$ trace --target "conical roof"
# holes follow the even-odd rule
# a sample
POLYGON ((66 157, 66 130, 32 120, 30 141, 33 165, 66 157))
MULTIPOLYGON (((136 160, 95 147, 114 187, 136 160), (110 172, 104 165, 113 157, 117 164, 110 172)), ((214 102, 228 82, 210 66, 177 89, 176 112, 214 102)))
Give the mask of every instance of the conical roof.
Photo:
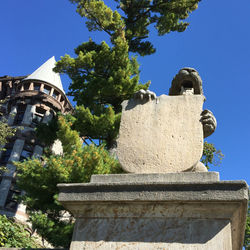
POLYGON ((56 61, 54 56, 49 59, 36 70, 30 75, 26 78, 23 80, 41 80, 51 84, 60 89, 64 94, 64 92, 60 76, 59 74, 54 72, 53 69, 55 66, 56 61))

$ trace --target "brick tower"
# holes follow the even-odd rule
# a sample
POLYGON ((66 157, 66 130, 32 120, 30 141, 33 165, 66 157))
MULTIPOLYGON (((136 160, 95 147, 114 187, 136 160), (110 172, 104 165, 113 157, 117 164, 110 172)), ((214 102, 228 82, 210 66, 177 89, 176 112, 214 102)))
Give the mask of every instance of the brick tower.
POLYGON ((0 214, 5 214, 8 216, 14 216, 19 219, 24 220, 26 216, 25 207, 15 201, 14 196, 21 193, 16 187, 16 167, 11 163, 14 161, 21 161, 29 157, 39 157, 43 152, 43 145, 35 138, 35 128, 40 122, 45 123, 51 120, 54 115, 58 112, 65 113, 72 111, 73 108, 65 94, 61 81, 60 75, 53 71, 56 62, 54 57, 52 57, 30 75, 17 77, 6 76, 0 77, 0 100, 7 100, 2 107, 5 113, 4 115, 7 119, 10 126, 17 128, 16 135, 8 141, 4 147, 6 151, 0 151, 0 165, 5 165, 8 171, 4 172, 0 177, 0 214))

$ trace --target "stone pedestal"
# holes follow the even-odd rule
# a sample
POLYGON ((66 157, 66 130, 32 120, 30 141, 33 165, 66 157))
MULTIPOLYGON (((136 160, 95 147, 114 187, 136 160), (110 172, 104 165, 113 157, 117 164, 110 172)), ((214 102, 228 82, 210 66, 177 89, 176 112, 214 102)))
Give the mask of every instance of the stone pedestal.
POLYGON ((245 181, 219 181, 218 173, 209 172, 207 173, 147 174, 133 174, 101 176, 93 176, 91 182, 87 184, 59 184, 60 193, 59 200, 66 208, 74 214, 76 222, 70 250, 93 249, 165 249, 172 250, 189 249, 238 250, 242 249, 247 209, 248 187, 245 181))

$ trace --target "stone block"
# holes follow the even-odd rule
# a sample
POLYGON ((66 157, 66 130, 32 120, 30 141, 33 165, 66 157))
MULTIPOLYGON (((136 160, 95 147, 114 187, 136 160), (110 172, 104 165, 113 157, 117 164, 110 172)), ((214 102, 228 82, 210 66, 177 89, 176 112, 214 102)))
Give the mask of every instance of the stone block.
POLYGON ((182 173, 172 173, 164 174, 166 173, 152 174, 118 174, 96 175, 92 175, 91 178, 91 182, 94 183, 101 183, 132 182, 170 182, 168 183, 177 182, 186 182, 190 183, 195 182, 204 182, 219 181, 219 173, 217 172, 184 172, 182 173))
MULTIPOLYGON (((247 208, 248 194, 248 185, 243 181, 219 181, 214 172, 206 181, 202 180, 202 176, 192 182, 187 181, 188 177, 166 176, 161 178, 156 175, 145 175, 141 177, 130 175, 113 177, 92 177, 93 182, 86 184, 59 184, 59 201, 76 217, 76 222, 70 250, 93 249, 163 249, 177 250, 181 249, 238 250, 242 249, 247 208), (112 183, 107 182, 109 178, 114 179, 112 183)), ((191 173, 181 173, 187 176, 191 173)))

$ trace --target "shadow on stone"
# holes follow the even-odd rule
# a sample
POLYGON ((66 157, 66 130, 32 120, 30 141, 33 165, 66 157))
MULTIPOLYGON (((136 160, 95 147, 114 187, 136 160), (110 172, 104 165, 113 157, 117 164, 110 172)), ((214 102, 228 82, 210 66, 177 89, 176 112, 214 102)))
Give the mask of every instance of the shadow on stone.
POLYGON ((194 220, 190 218, 177 219, 175 218, 171 219, 157 218, 152 219, 150 218, 119 218, 115 219, 96 219, 86 221, 83 218, 78 225, 78 230, 80 238, 74 241, 90 241, 95 242, 99 241, 112 242, 150 242, 155 243, 159 242, 189 244, 203 244, 209 241, 219 234, 223 234, 223 229, 228 228, 230 231, 230 224, 229 220, 199 219, 194 220), (94 224, 92 228, 90 224, 94 224), (109 233, 111 229, 113 233, 109 233))
POLYGON ((143 99, 144 100, 136 99, 131 99, 127 101, 127 104, 125 108, 126 112, 128 110, 130 110, 137 106, 138 105, 142 105, 149 102, 147 101, 149 100, 143 99))

